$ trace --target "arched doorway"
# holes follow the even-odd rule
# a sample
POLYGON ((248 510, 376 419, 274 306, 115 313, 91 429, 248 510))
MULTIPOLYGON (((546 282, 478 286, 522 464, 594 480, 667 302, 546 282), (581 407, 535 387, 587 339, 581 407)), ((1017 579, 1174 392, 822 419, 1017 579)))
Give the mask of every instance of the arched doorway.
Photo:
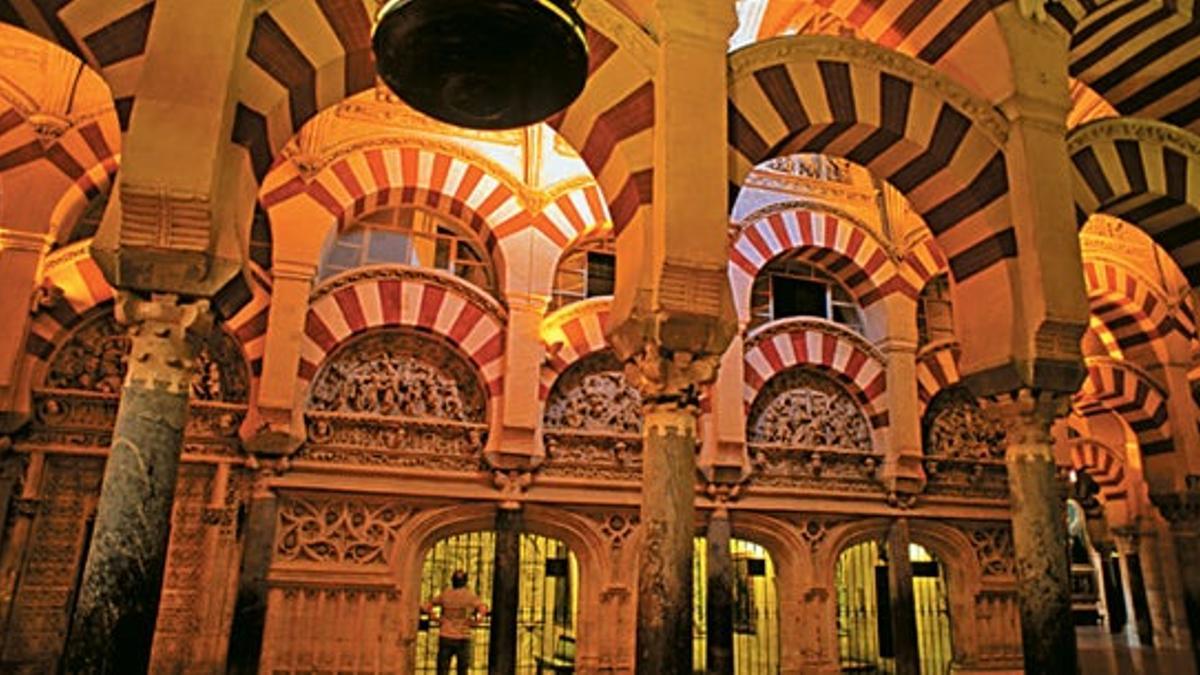
MULTIPOLYGON (((835 572, 837 599, 837 630, 840 666, 843 673, 895 673, 894 645, 892 638, 890 600, 888 592, 888 563, 885 548, 872 539, 847 548, 839 557, 835 572)), ((910 544, 909 555, 913 570, 913 593, 916 615, 920 672, 924 675, 942 675, 949 673, 953 655, 946 576, 943 566, 928 550, 917 544, 910 544)))
MULTIPOLYGON (((740 539, 730 539, 730 549, 734 573, 733 586, 734 672, 738 675, 767 675, 779 672, 779 620, 776 573, 773 560, 765 548, 753 542, 740 539)), ((695 671, 704 672, 706 668, 706 603, 707 599, 706 540, 700 536, 694 539, 693 578, 693 666, 695 671)))
MULTIPOLYGON (((565 667, 574 659, 574 644, 578 610, 579 564, 575 554, 559 539, 526 533, 520 536, 520 598, 517 616, 517 674, 534 675, 540 672, 554 672, 553 665, 565 667)), ((428 552, 422 565, 420 596, 423 603, 450 585, 450 576, 457 569, 466 570, 469 576, 468 586, 490 608, 495 555, 495 534, 490 531, 476 531, 447 537, 437 542, 428 552)), ((435 673, 438 629, 436 617, 421 616, 416 644, 415 675, 431 675, 435 673)), ((484 620, 475 630, 472 637, 472 665, 470 673, 488 673, 489 619, 484 620)))

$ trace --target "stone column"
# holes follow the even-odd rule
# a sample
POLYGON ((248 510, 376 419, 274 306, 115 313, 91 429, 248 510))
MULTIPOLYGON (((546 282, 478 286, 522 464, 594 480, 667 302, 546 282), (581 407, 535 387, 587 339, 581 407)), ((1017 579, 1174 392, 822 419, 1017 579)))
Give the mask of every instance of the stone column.
POLYGON ((1152 494, 1151 498, 1169 524, 1176 554, 1184 593, 1184 600, 1193 657, 1200 671, 1200 480, 1189 475, 1187 491, 1171 494, 1152 494))
POLYGON ((915 303, 901 294, 895 294, 887 300, 889 317, 896 316, 889 327, 889 336, 879 345, 887 358, 886 377, 889 414, 888 437, 888 449, 883 466, 882 477, 891 503, 902 502, 923 490, 926 480, 923 464, 923 448, 919 398, 917 388, 917 339, 915 321, 916 312, 915 303))
POLYGON ((1118 570, 1117 572, 1118 559, 1112 555, 1113 551, 1111 544, 1100 544, 1096 546, 1099 560, 1105 603, 1106 622, 1110 633, 1119 634, 1123 629, 1127 620, 1127 608, 1122 589, 1117 585, 1118 570))
POLYGON ((97 508, 93 533, 71 625, 64 662, 66 672, 144 673, 148 667, 165 563, 175 482, 187 418, 193 354, 187 339, 188 331, 203 330, 208 322, 208 300, 180 303, 175 295, 154 295, 148 302, 121 291, 116 308, 118 321, 130 325, 132 349, 97 508))
POLYGON ((495 549, 493 569, 490 632, 488 655, 488 671, 490 675, 513 675, 516 671, 517 643, 517 625, 520 596, 519 587, 521 566, 520 539, 523 523, 522 511, 515 509, 502 508, 497 511, 495 521, 495 549))
POLYGON ((226 671, 232 675, 239 674, 252 675, 257 672, 262 652, 262 645, 267 609, 268 592, 267 577, 274 549, 278 502, 277 495, 268 483, 272 471, 263 468, 256 477, 243 529, 242 540, 242 551, 235 603, 227 650, 226 671))
POLYGON ((1138 553, 1141 536, 1136 527, 1124 527, 1117 530, 1119 560, 1123 581, 1123 591, 1128 609, 1127 614, 1128 621, 1125 632, 1129 640, 1141 645, 1153 646, 1153 628, 1146 596, 1140 557, 1138 553))
POLYGON ((887 542, 888 560, 888 581, 889 601, 896 666, 896 675, 919 675, 920 668, 913 582, 913 570, 909 554, 910 530, 907 518, 899 518, 889 529, 887 542))
POLYGON ((733 647, 733 592, 734 574, 731 550, 731 524, 728 509, 721 505, 710 514, 706 537, 706 582, 707 586, 706 601, 706 672, 712 675, 734 675, 733 647))
POLYGON ((987 410, 1003 423, 1007 434, 1006 467, 1008 472, 1025 669, 1029 675, 1058 675, 1077 672, 1077 655, 1070 600, 1070 586, 1064 493, 1057 479, 1050 431, 1051 423, 1065 400, 1021 389, 1002 402, 989 405, 987 410))

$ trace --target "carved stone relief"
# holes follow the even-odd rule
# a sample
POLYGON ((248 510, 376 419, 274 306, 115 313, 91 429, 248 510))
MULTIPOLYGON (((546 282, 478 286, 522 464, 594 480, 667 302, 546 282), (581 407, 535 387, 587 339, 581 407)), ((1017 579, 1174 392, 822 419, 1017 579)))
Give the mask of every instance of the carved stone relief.
POLYGON ((275 548, 277 561, 325 564, 344 564, 360 566, 387 566, 394 548, 398 530, 411 511, 392 501, 373 501, 334 497, 289 496, 280 500, 275 548))
POLYGON ((405 330, 390 329, 371 332, 349 343, 335 354, 314 380, 308 406, 309 411, 348 413, 373 416, 445 420, 482 423, 486 417, 486 397, 474 369, 450 347, 437 339, 405 330))
POLYGON ((800 449, 832 449, 871 452, 870 430, 865 417, 853 398, 839 385, 827 377, 803 368, 794 368, 772 378, 757 396, 748 415, 748 442, 781 444, 800 449))
MULTIPOLYGON (((112 311, 105 308, 84 319, 60 348, 52 355, 44 383, 46 388, 85 391, 106 394, 119 394, 126 374, 131 341, 124 328, 118 324, 112 311)), ((229 334, 214 330, 214 339, 204 341, 190 336, 196 356, 191 385, 192 400, 237 403, 246 402, 249 392, 248 379, 243 359, 237 346, 229 334)))
POLYGON ((588 357, 567 369, 557 380, 548 397, 544 417, 544 426, 548 429, 607 432, 640 435, 642 420, 642 405, 640 393, 625 379, 623 366, 610 351, 606 351, 588 357))
POLYGON ((1004 461, 1007 443, 1005 429, 1001 423, 984 413, 971 394, 960 386, 941 391, 930 404, 925 414, 924 425, 924 450, 926 457, 924 465, 928 480, 926 489, 928 493, 982 496, 999 499, 1007 498, 1007 477, 1004 461))
POLYGON ((998 523, 982 523, 962 526, 969 539, 983 576, 1015 576, 1015 553, 1011 528, 1008 524, 998 523))

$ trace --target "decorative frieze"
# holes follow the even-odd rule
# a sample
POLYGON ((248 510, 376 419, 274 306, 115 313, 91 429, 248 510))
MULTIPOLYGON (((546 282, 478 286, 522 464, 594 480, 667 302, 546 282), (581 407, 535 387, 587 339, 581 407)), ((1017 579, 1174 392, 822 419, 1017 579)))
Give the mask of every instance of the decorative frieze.
POLYGON ((775 377, 761 390, 748 415, 747 437, 748 443, 780 445, 800 450, 870 453, 871 443, 869 426, 860 408, 843 388, 828 378, 811 370, 796 367, 775 377))
POLYGON ((275 550, 277 562, 367 566, 388 566, 394 551, 398 530, 412 511, 391 500, 372 500, 342 495, 334 497, 286 495, 279 502, 275 550))
POLYGON ((960 525, 969 540, 983 576, 1015 576, 1015 553, 1011 526, 1006 523, 973 523, 960 525))
POLYGON ((925 458, 924 466, 927 478, 926 493, 1004 499, 1008 496, 1007 475, 1004 462, 1006 447, 1006 433, 1002 424, 982 410, 968 391, 959 386, 941 391, 926 411, 924 440, 925 458))

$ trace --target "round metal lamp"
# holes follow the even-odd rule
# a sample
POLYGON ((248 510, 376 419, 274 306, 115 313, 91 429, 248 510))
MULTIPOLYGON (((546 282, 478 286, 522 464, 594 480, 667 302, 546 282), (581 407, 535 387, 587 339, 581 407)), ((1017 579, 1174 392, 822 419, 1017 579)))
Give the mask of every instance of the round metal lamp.
POLYGON ((458 126, 477 129, 506 129, 537 123, 564 109, 581 93, 587 76, 588 58, 583 22, 568 0, 392 0, 381 9, 373 40, 378 73, 390 89, 407 104, 431 117, 458 126))

